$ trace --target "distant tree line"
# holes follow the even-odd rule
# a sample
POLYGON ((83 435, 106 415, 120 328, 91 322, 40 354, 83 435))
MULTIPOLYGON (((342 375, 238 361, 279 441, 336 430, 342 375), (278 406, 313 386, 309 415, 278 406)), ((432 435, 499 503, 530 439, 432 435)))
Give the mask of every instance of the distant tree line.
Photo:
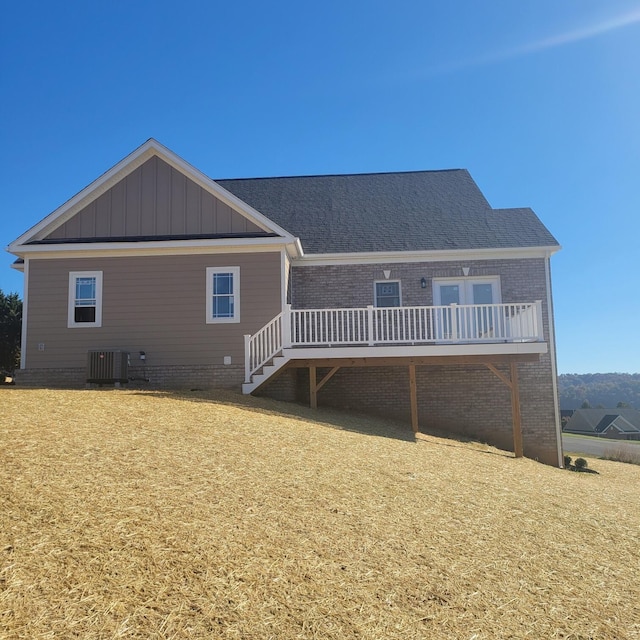
MULTIPOLYGON (((19 366, 21 334, 22 312, 22 302, 17 293, 4 294, 0 288, 0 372, 12 373, 19 366)), ((0 378, 1 384, 5 378, 0 378)))
POLYGON ((593 374, 563 374, 558 377, 558 384, 560 404, 561 409, 594 408, 598 407, 609 408, 628 406, 640 409, 640 374, 610 373, 595 373, 593 374))

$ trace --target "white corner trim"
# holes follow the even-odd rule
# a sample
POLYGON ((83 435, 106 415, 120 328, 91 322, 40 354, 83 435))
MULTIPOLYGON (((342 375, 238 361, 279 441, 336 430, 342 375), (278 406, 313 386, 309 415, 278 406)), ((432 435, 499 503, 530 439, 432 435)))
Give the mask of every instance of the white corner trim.
POLYGON ((29 260, 25 258, 23 268, 24 273, 23 292, 22 319, 21 336, 20 368, 24 370, 26 367, 27 341, 28 312, 29 290, 29 260))
POLYGON ((280 267, 281 273, 280 272, 281 290, 281 310, 285 312, 287 301, 287 288, 288 276, 290 279, 290 262, 287 255, 286 251, 282 249, 281 254, 281 263, 280 267), (289 268, 289 274, 286 273, 289 268))
POLYGON ((524 247, 502 248, 416 251, 372 252, 323 254, 307 254, 293 261, 293 266, 316 266, 362 264, 399 263, 475 260, 546 258, 560 250, 561 247, 524 247))
POLYGON ((548 256, 545 262, 545 275, 547 294, 547 313, 549 329, 549 334, 548 338, 552 380, 555 420, 556 435, 557 441, 558 465, 562 469, 564 466, 561 419, 560 419, 559 400, 557 374, 557 357, 555 335, 553 305, 551 284, 550 259, 548 256))
POLYGON ((201 187, 264 230, 281 236, 288 242, 294 242, 296 237, 238 198, 154 139, 150 139, 82 190, 10 244, 8 250, 14 254, 16 248, 30 241, 41 239, 66 222, 82 209, 140 166, 151 157, 156 156, 191 179, 201 187))

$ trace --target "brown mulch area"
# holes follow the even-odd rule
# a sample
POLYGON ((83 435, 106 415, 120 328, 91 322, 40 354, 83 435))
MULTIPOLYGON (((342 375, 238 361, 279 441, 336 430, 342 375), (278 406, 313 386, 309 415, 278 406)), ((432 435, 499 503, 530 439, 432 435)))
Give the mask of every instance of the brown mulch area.
POLYGON ((324 410, 320 411, 227 393, 159 393, 124 391, 53 391, 0 388, 0 639, 235 638, 490 639, 503 638, 640 639, 640 467, 590 459, 599 476, 555 469, 482 445, 421 435, 416 440, 396 425, 324 410))

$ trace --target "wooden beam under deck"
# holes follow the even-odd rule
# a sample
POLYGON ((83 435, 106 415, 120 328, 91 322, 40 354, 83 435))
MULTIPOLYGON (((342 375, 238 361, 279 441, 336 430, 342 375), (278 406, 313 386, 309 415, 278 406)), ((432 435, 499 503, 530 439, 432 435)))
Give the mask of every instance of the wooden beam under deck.
POLYGON ((521 412, 519 394, 519 386, 517 365, 517 361, 510 361, 510 378, 498 370, 493 364, 487 363, 486 365, 510 390, 511 396, 513 429, 514 449, 515 458, 523 458, 523 443, 521 421, 521 412))
POLYGON ((318 388, 316 380, 317 380, 317 371, 316 366, 310 366, 309 369, 310 400, 310 407, 313 409, 317 409, 317 394, 318 388))
POLYGON ((512 411, 514 446, 514 453, 516 458, 523 458, 523 443, 521 423, 521 414, 519 394, 519 387, 517 363, 512 361, 510 364, 511 388, 512 411))
POLYGON ((412 428, 414 433, 418 433, 419 429, 418 416, 417 387, 416 376, 416 366, 412 363, 409 367, 410 393, 411 415, 412 428))
POLYGON ((530 354, 505 354, 483 355, 453 356, 388 357, 344 358, 330 358, 304 359, 296 360, 294 356, 287 365, 291 368, 301 368, 320 367, 324 368, 345 367, 361 367, 394 366, 401 367, 415 365, 423 366, 432 365, 464 365, 475 364, 479 365, 498 364, 509 364, 513 362, 539 362, 539 354, 534 353, 530 354))
POLYGON ((349 358, 330 358, 293 360, 288 363, 289 367, 296 368, 304 367, 309 369, 310 407, 316 409, 318 392, 341 367, 409 366, 411 423, 413 432, 419 433, 416 365, 457 365, 474 364, 487 366, 509 389, 511 396, 514 446, 514 454, 517 459, 523 457, 523 445, 517 362, 539 362, 539 354, 496 354, 492 356, 481 355, 455 356, 411 357, 349 358), (317 367, 332 369, 317 383, 317 367), (496 368, 495 364, 509 364, 510 370, 509 377, 496 368))
POLYGON ((341 367, 337 366, 334 367, 317 383, 317 366, 309 366, 310 403, 310 407, 317 410, 317 396, 318 392, 341 367))

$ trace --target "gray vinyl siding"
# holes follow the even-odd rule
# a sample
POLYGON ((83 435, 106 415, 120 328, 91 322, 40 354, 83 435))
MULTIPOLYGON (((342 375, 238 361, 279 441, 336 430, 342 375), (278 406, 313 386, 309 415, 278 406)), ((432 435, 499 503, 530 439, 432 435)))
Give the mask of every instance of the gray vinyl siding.
POLYGON ((281 311, 281 252, 207 255, 31 260, 29 271, 29 306, 26 353, 26 369, 76 367, 84 366, 88 349, 120 348, 131 352, 137 357, 138 351, 146 351, 148 365, 223 365, 223 356, 231 356, 233 365, 244 363, 244 334, 253 334, 281 311), (69 271, 103 271, 103 304, 102 327, 67 328, 69 271), (206 324, 206 267, 240 267, 240 323, 206 324), (38 344, 44 344, 44 350, 38 350, 38 344))
POLYGON ((158 236, 201 234, 238 234, 263 232, 260 228, 184 175, 159 158, 154 156, 83 209, 49 235, 46 239, 62 239, 158 236))

